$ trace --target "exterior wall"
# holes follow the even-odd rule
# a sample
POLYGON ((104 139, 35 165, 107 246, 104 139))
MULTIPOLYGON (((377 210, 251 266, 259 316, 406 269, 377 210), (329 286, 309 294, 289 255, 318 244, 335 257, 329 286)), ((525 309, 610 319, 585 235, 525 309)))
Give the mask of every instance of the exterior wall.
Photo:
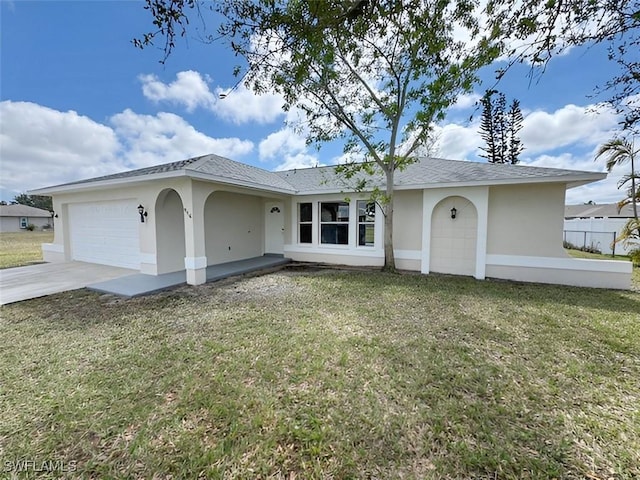
POLYGON ((411 191, 396 191, 394 197, 394 230, 393 234, 394 244, 394 248, 400 251, 410 251, 419 254, 422 246, 422 190, 413 190, 411 191))
POLYGON ((563 249, 564 204, 565 188, 564 184, 535 184, 533 185, 499 186, 491 187, 489 197, 489 212, 486 265, 486 276, 511 280, 603 288, 626 289, 630 287, 632 266, 630 262, 591 260, 570 258, 563 249))
MULTIPOLYGON (((15 232, 26 231, 26 229, 20 228, 20 218, 24 217, 8 217, 0 217, 0 232, 15 232)), ((49 226, 51 225, 51 219, 47 217, 27 217, 27 224, 31 224, 35 225, 36 229, 42 229, 42 227, 49 226)))
MULTIPOLYGON (((44 261, 70 260, 69 207, 72 203, 133 199, 143 205, 148 213, 144 223, 138 223, 142 273, 157 274, 167 269, 179 268, 179 261, 182 256, 189 284, 205 283, 207 265, 262 255, 264 247, 264 206, 267 198, 284 200, 285 228, 285 256, 294 260, 354 265, 380 266, 384 263, 383 236, 384 217, 380 211, 376 210, 374 246, 358 246, 357 200, 368 200, 366 195, 351 195, 349 210, 349 241, 347 245, 321 244, 319 232, 319 201, 344 201, 344 194, 284 197, 278 194, 261 196, 252 190, 177 177, 161 181, 133 183, 126 187, 103 189, 54 196, 55 226, 53 243, 43 245, 44 261), (175 190, 175 202, 171 203, 172 218, 182 214, 184 239, 178 237, 165 245, 161 237, 167 229, 157 224, 162 203, 155 203, 162 191, 168 189, 175 190), (298 202, 309 202, 313 205, 312 242, 304 245, 298 242, 298 202), (159 258, 158 249, 174 249, 181 242, 185 249, 178 249, 169 265, 159 258), (178 196, 183 210, 178 212, 178 196)), ((595 264, 567 257, 562 246, 565 186, 559 183, 509 186, 439 188, 420 191, 397 191, 395 201, 394 234, 397 268, 430 272, 432 214, 437 204, 448 198, 462 197, 472 203, 477 212, 477 234, 474 277, 481 279, 488 275, 499 278, 615 288, 629 288, 631 265, 625 262, 599 262, 595 264)), ((130 213, 138 219, 138 211, 130 213)))
POLYGON ((553 284, 560 284, 585 287, 620 289, 629 289, 631 285, 632 262, 623 261, 613 261, 569 258, 513 256, 503 255, 488 255, 487 276, 497 278, 520 281, 553 284))
MULTIPOLYGON (((564 239, 577 247, 592 246, 600 250, 602 254, 613 254, 612 243, 614 239, 619 237, 624 225, 630 220, 627 218, 576 218, 564 220, 564 239)), ((615 244, 615 255, 625 255, 634 247, 625 245, 621 242, 615 244)))
POLYGON ((214 193, 206 200, 204 215, 206 242, 207 265, 212 265, 259 256, 263 254, 263 222, 264 216, 262 199, 259 197, 219 191, 214 193))
POLYGON ((487 248, 487 254, 516 255, 568 258, 563 246, 562 229, 563 231, 565 184, 533 184, 525 185, 493 186, 489 190, 489 206, 487 248))
MULTIPOLYGON (((140 204, 144 206, 148 214, 144 223, 139 222, 139 235, 141 258, 141 272, 146 273, 157 274, 156 245, 156 228, 155 207, 156 199, 161 190, 167 187, 173 188, 177 191, 184 190, 189 187, 189 180, 185 178, 176 178, 161 182, 143 182, 123 187, 108 189, 99 189, 81 192, 55 195, 53 197, 54 210, 59 217, 54 219, 55 224, 53 244, 44 244, 43 251, 45 261, 67 261, 71 260, 69 220, 69 204, 80 203, 134 199, 140 204)), ((140 218, 137 210, 130 213, 136 218, 140 218)))

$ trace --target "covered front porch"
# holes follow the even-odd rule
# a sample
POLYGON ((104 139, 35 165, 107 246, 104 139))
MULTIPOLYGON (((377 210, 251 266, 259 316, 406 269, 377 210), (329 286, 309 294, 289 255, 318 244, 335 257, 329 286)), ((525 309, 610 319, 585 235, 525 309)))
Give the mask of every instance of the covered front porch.
MULTIPOLYGON (((88 285, 88 289, 104 293, 127 297, 135 297, 149 294, 179 286, 187 283, 187 274, 185 270, 156 275, 151 275, 140 273, 128 275, 88 285)), ((278 255, 266 255, 219 264, 206 267, 206 282, 212 282, 243 274, 280 267, 290 262, 290 260, 278 255)))
POLYGON ((196 285, 210 281, 218 275, 217 271, 226 272, 228 266, 241 268, 244 261, 247 265, 260 264, 270 255, 283 256, 284 232, 284 202, 282 197, 257 190, 233 187, 190 179, 174 185, 166 186, 146 200, 153 207, 145 223, 141 228, 141 274, 147 274, 137 280, 149 282, 149 289, 157 285, 187 283, 196 285), (143 279, 153 275, 157 280, 143 279))

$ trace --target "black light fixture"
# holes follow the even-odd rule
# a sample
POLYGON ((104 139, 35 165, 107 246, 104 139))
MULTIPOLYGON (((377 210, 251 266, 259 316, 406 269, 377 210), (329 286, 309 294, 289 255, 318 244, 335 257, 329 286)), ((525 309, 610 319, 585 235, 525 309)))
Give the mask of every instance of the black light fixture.
POLYGON ((454 206, 450 211, 451 215, 451 218, 454 219, 455 219, 457 214, 457 210, 454 206))
POLYGON ((141 204, 136 208, 138 208, 138 212, 140 215, 140 219, 141 223, 144 223, 145 221, 145 217, 148 215, 143 206, 141 204))

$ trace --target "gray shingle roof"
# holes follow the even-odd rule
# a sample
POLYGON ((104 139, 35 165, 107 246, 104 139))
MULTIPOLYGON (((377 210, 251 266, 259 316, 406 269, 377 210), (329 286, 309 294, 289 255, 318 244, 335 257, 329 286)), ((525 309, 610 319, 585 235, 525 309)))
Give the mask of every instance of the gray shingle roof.
POLYGON ((224 179, 232 180, 236 180, 240 182, 248 182, 260 186, 277 189, 293 191, 293 186, 275 173, 249 165, 237 162, 226 158, 215 155, 206 155, 187 169, 201 173, 208 174, 224 179))
MULTIPOLYGON (((397 188, 404 188, 450 184, 504 182, 533 181, 537 180, 546 181, 553 179, 559 181, 563 179, 575 179, 576 175, 601 175, 596 172, 583 172, 572 170, 526 166, 522 165, 480 163, 475 162, 451 160, 436 158, 422 158, 421 160, 410 165, 404 170, 395 172, 395 184, 397 188)), ((328 192, 347 187, 345 180, 336 174, 333 167, 322 167, 276 172, 300 192, 324 191, 328 192)), ((384 179, 381 175, 371 186, 384 187, 384 179)), ((355 183, 352 179, 350 185, 355 183)))
POLYGON ((258 187, 289 190, 293 192, 293 187, 274 173, 269 171, 231 160, 214 154, 210 154, 179 161, 138 169, 67 183, 53 187, 48 187, 47 190, 62 187, 67 187, 107 181, 142 177, 170 172, 187 171, 196 172, 214 177, 221 182, 226 180, 230 183, 239 182, 246 182, 254 184, 258 187))
POLYGON ((621 218, 633 218, 633 212, 632 205, 625 205, 619 213, 617 204, 604 204, 600 205, 590 204, 581 204, 579 205, 565 205, 565 218, 587 218, 598 217, 621 218))
POLYGON ((49 211, 30 206, 19 204, 15 204, 11 205, 0 205, 0 216, 7 217, 31 217, 35 218, 42 217, 49 217, 52 215, 49 211))
MULTIPOLYGON (((215 155, 205 155, 175 162, 73 182, 40 190, 47 194, 56 193, 57 189, 67 190, 71 187, 78 186, 86 187, 98 182, 107 182, 128 179, 137 179, 144 180, 148 177, 164 173, 179 172, 217 182, 242 185, 270 191, 305 194, 346 191, 352 190, 353 179, 348 182, 335 172, 334 166, 298 169, 276 172, 272 172, 215 155)), ((478 184, 559 181, 575 182, 577 178, 585 183, 603 178, 604 174, 593 172, 582 172, 571 170, 512 165, 481 163, 430 158, 425 158, 408 166, 405 170, 395 172, 395 188, 423 188, 427 186, 442 186, 468 184, 478 184)), ((384 187, 384 178, 381 174, 368 183, 372 186, 384 187)))

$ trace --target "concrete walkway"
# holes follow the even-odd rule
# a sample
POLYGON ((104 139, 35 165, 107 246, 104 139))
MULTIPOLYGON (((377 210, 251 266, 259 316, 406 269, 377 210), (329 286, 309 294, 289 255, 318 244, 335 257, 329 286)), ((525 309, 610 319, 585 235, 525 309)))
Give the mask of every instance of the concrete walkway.
POLYGON ((26 300, 61 292, 83 288, 90 284, 100 281, 129 275, 135 271, 128 269, 74 261, 61 263, 48 263, 5 269, 0 270, 0 305, 26 300))
MULTIPOLYGON (((113 294, 126 297, 135 297, 168 289, 186 283, 186 271, 180 271, 156 276, 137 273, 87 285, 89 289, 104 293, 113 294)), ((265 256, 251 258, 207 267, 207 283, 232 276, 275 267, 288 263, 291 261, 282 257, 265 255, 265 256)))

